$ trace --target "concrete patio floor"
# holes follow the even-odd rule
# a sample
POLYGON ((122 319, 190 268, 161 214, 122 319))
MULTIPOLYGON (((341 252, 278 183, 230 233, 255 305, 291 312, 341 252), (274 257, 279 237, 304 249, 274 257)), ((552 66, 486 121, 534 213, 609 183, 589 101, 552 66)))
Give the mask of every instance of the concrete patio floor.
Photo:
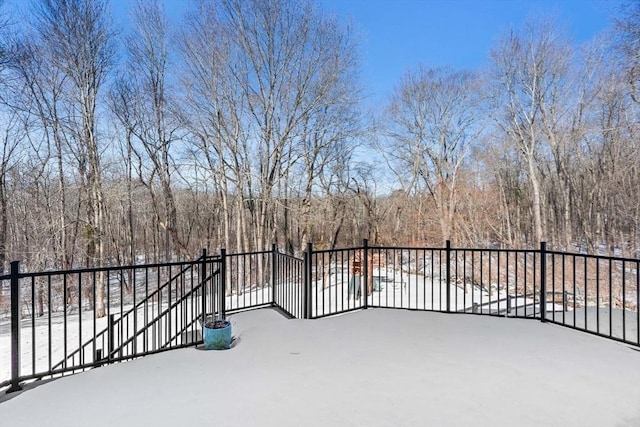
POLYGON ((640 426, 640 351, 635 348, 558 326, 530 320, 379 309, 372 309, 319 320, 287 320, 274 310, 265 309, 231 315, 236 343, 229 351, 206 351, 196 348, 175 350, 50 381, 0 398, 0 426, 59 427, 86 426, 515 426, 640 426))

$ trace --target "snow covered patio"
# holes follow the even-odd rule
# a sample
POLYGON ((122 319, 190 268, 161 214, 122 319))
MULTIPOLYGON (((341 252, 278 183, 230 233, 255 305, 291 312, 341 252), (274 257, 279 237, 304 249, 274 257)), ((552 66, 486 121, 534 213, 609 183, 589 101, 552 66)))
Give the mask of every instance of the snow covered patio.
POLYGON ((274 310, 264 309, 231 315, 237 344, 229 351, 206 351, 196 348, 174 350, 61 378, 0 398, 1 427, 18 426, 352 426, 640 426, 640 351, 626 345, 554 325, 533 320, 380 309, 372 309, 316 320, 287 320, 274 310))

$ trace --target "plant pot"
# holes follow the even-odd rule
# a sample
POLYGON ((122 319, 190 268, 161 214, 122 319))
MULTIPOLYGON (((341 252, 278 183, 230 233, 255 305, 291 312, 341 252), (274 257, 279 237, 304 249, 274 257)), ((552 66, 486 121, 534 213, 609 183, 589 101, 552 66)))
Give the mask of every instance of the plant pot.
POLYGON ((231 322, 224 320, 206 320, 203 324, 203 335, 204 347, 209 350, 223 350, 231 348, 232 334, 231 322))

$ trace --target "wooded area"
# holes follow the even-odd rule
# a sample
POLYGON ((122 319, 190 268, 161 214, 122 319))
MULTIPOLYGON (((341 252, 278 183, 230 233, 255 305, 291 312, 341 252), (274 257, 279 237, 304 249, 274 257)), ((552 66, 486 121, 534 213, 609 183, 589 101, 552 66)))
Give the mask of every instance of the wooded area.
POLYGON ((138 1, 130 12, 133 24, 127 32, 115 27, 107 0, 39 0, 32 2, 26 22, 11 15, 0 0, 0 261, 6 270, 9 260, 20 260, 26 270, 150 262, 195 256, 204 248, 243 252, 270 248, 273 241, 287 253, 300 254, 310 241, 319 249, 352 244, 368 237, 370 244, 437 245, 450 238, 459 247, 535 247, 544 239, 554 248, 640 255, 640 1, 622 7, 610 30, 586 45, 575 45, 555 22, 540 16, 501 34, 483 70, 458 70, 420 65, 406 72, 380 111, 368 111, 359 73, 362 46, 353 29, 314 2, 294 0, 241 0, 193 1, 188 14, 176 22, 168 20, 159 1, 138 1))

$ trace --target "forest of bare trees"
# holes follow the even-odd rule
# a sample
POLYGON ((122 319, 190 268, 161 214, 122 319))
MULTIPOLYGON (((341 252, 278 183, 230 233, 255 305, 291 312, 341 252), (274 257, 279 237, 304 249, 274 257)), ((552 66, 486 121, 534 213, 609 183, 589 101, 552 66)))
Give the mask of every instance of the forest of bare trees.
POLYGON ((116 28, 108 0, 34 0, 20 18, 0 0, 0 263, 19 259, 27 270, 149 262, 196 256, 202 248, 244 252, 270 248, 272 243, 290 254, 300 254, 309 241, 320 248, 354 244, 367 237, 371 244, 438 245, 450 239, 458 246, 536 247, 543 240, 555 248, 640 255, 640 1, 622 7, 609 29, 588 43, 577 45, 552 18, 535 17, 515 28, 505 29, 488 54, 486 67, 475 70, 429 67, 429 57, 405 73, 380 109, 371 112, 359 77, 362 47, 354 30, 315 2, 294 0, 193 0, 185 16, 168 18, 159 0, 137 1, 129 12, 131 28, 116 28))

